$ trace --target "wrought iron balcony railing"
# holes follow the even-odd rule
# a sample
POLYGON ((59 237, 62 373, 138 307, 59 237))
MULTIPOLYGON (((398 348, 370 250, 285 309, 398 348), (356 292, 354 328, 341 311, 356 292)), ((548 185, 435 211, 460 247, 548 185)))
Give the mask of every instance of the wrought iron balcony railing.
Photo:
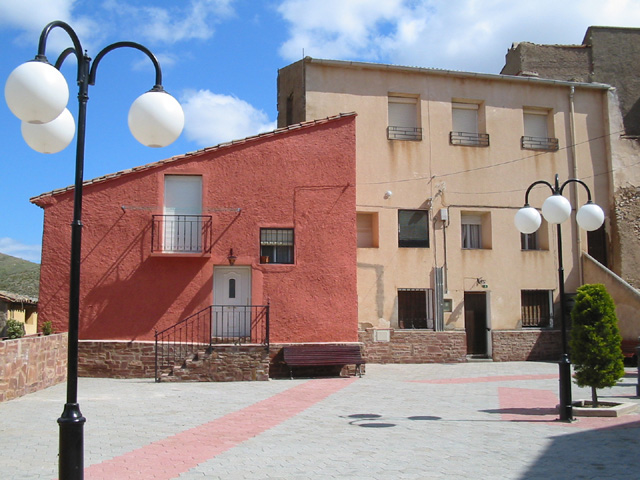
POLYGON ((166 253, 187 254, 208 253, 211 251, 212 239, 212 216, 202 215, 153 215, 152 222, 152 253, 166 253))
POLYGON ((489 134, 483 133, 457 132, 452 131, 450 134, 450 142, 452 145, 471 146, 476 146, 485 147, 489 146, 489 134))
POLYGON ((536 137, 528 136, 521 136, 521 145, 523 149, 525 149, 555 151, 559 150, 559 144, 557 138, 536 137))
POLYGON ((387 131, 387 135, 389 140, 422 140, 422 128, 414 127, 388 126, 387 131))

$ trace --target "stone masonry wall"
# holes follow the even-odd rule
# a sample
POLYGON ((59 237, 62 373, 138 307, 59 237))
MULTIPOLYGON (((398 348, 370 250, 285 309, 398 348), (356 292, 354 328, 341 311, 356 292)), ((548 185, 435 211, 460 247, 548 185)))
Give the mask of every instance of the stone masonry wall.
POLYGON ((558 330, 544 330, 536 329, 526 330, 496 330, 492 331, 493 357, 493 361, 554 361, 559 359, 562 351, 561 338, 561 332, 558 330))
MULTIPOLYGON (((161 381, 223 381, 268 380, 268 354, 264 346, 253 346, 221 345, 214 346, 211 352, 201 352, 194 358, 187 359, 184 368, 182 364, 176 365, 168 376, 163 376, 161 381)), ((155 342, 100 341, 79 341, 79 376, 90 377, 123 378, 155 378, 155 342)))
POLYGON ((54 335, 26 337, 19 339, 0 341, 0 402, 13 399, 57 384, 66 380, 67 372, 67 333, 54 335))
POLYGON ((364 355, 368 363, 457 363, 466 361, 466 333, 462 331, 454 331, 438 332, 422 330, 390 330, 390 342, 374 341, 374 329, 360 330, 360 341, 365 345, 364 355))
POLYGON ((82 377, 127 378, 154 378, 155 372, 155 342, 97 341, 85 340, 79 342, 78 375, 82 377))

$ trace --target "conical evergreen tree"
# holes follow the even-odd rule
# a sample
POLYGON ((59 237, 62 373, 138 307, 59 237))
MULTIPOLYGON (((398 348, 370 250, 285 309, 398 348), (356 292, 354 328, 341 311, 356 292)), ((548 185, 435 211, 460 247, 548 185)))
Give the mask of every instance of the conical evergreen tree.
POLYGON ((621 339, 613 300, 603 284, 587 284, 578 288, 575 304, 571 314, 572 323, 570 345, 572 362, 574 366, 576 384, 582 387, 591 387, 592 393, 592 400, 594 407, 598 407, 597 389, 614 386, 620 378, 624 376, 623 356, 621 346, 621 339))

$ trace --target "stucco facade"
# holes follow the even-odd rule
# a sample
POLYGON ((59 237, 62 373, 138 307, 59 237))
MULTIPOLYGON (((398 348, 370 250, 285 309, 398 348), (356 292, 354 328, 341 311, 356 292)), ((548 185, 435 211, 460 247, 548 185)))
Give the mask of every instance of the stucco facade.
MULTIPOLYGON (((206 149, 85 182, 84 191, 80 329, 80 340, 153 341, 154 331, 164 329, 209 306, 221 303, 215 294, 217 268, 249 273, 250 284, 247 299, 254 305, 270 305, 270 343, 305 342, 357 342, 355 192, 355 114, 311 122, 206 149), (159 249, 153 216, 167 214, 168 178, 195 178, 201 187, 200 224, 196 247, 185 253, 179 248, 167 249, 168 233, 164 233, 165 247, 159 249), (283 262, 269 261, 261 250, 263 231, 292 233, 286 249, 292 256, 283 262)), ((66 331, 70 240, 69 223, 72 216, 72 187, 38 196, 31 201, 45 210, 40 290, 40 320, 52 322, 55 331, 66 331)), ((234 298, 240 285, 229 283, 234 298)))
POLYGON ((616 94, 610 103, 612 132, 620 138, 612 144, 612 158, 611 181, 615 205, 610 228, 610 234, 614 248, 607 264, 617 274, 636 288, 640 288, 640 169, 637 165, 637 159, 640 154, 640 81, 638 77, 635 59, 640 55, 640 28, 600 27, 589 27, 581 45, 539 45, 527 42, 514 43, 507 53, 505 63, 501 73, 509 75, 535 76, 541 78, 605 83, 615 87, 616 94), (620 120, 618 110, 622 116, 620 120))
MULTIPOLYGON (((523 298, 536 291, 549 293, 556 308, 559 301, 555 227, 543 222, 535 248, 524 248, 513 217, 523 205, 526 188, 536 180, 580 178, 588 184, 595 200, 610 219, 613 204, 610 177, 612 141, 609 87, 605 85, 543 80, 362 63, 306 58, 280 70, 278 84, 279 126, 349 111, 357 112, 357 213, 362 222, 361 247, 357 250, 359 323, 361 330, 406 330, 407 299, 424 290, 427 301, 425 323, 413 329, 466 333, 466 353, 490 356, 494 337, 502 332, 521 332, 524 339, 532 329, 523 327, 523 298), (402 211, 427 215, 427 226, 420 245, 402 244, 402 211), (527 115, 540 115, 544 120, 545 136, 558 143, 536 148, 523 145, 527 115), (458 109, 472 111, 476 123, 471 146, 456 130, 458 109), (391 118, 395 116, 395 103, 411 104, 409 124, 401 127, 404 138, 398 137, 391 118), (478 243, 469 242, 470 223, 478 230, 478 243), (442 299, 438 299, 438 272, 442 272, 442 299), (442 309, 442 325, 437 322, 442 309)), ((602 254, 611 254, 606 232, 598 238, 576 230, 574 220, 563 225, 563 249, 567 294, 581 285, 580 252, 598 249, 602 254)), ((566 188, 565 194, 576 208, 587 202, 584 189, 566 188)), ((530 194, 530 205, 540 208, 550 189, 535 188, 530 194)), ((538 323, 543 330, 553 325, 554 320, 538 323)), ((389 341, 389 335, 380 335, 378 341, 389 341)))

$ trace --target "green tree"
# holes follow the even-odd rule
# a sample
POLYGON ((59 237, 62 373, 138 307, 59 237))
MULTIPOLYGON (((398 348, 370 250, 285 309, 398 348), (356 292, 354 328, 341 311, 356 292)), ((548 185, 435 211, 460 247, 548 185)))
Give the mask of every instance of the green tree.
POLYGON ((571 313, 572 326, 570 344, 571 358, 575 371, 575 381, 580 387, 591 386, 593 407, 598 407, 597 389, 614 386, 620 378, 624 376, 623 356, 621 346, 621 339, 613 300, 603 284, 587 284, 578 288, 575 304, 571 313))

